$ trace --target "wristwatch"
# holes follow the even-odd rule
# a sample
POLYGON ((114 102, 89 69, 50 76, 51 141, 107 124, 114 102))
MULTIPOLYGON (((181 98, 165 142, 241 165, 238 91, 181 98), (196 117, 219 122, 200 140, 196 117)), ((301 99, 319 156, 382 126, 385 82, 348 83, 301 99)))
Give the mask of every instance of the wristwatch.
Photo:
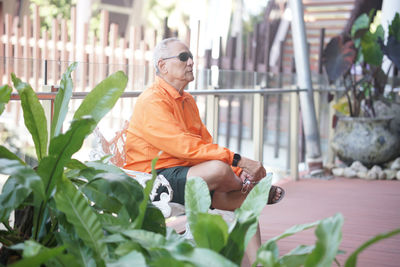
POLYGON ((240 154, 235 153, 233 159, 232 166, 236 167, 238 166, 238 162, 242 159, 241 158, 240 154))

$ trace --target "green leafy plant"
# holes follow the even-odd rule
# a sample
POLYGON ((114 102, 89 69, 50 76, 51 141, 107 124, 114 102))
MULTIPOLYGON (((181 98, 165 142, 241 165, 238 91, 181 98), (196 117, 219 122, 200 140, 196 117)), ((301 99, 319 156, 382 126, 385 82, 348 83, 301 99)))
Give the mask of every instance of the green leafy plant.
MULTIPOLYGON (((130 188, 135 195, 117 199, 119 210, 114 210, 100 207, 103 213, 124 211, 124 215, 129 215, 125 208, 124 201, 130 202, 141 201, 143 197, 141 186, 118 169, 110 170, 90 167, 71 158, 81 147, 84 140, 93 130, 102 117, 112 108, 126 87, 127 77, 121 72, 117 72, 111 75, 96 86, 86 97, 74 115, 74 119, 66 133, 61 133, 61 127, 65 119, 68 108, 68 104, 72 95, 72 86, 71 72, 77 67, 75 62, 67 69, 62 78, 60 88, 55 100, 54 109, 54 117, 51 123, 51 131, 49 136, 44 110, 32 88, 12 74, 12 80, 21 100, 25 124, 32 137, 35 147, 38 163, 35 168, 28 166, 4 146, 0 146, 0 172, 9 176, 0 195, 0 221, 7 230, 0 232, 0 240, 3 245, 1 249, 1 261, 7 264, 11 257, 6 256, 11 253, 20 257, 13 246, 17 244, 21 245, 26 240, 33 241, 26 244, 23 255, 34 245, 36 254, 43 250, 54 257, 54 251, 62 251, 66 248, 48 251, 48 247, 57 247, 65 242, 59 242, 63 237, 84 243, 91 252, 98 266, 104 265, 107 247, 104 243, 99 242, 104 236, 99 216, 95 213, 88 200, 93 200, 83 193, 78 186, 84 186, 86 190, 91 192, 93 197, 106 202, 109 196, 94 193, 98 186, 109 187, 114 195, 119 195, 121 190, 130 188), (16 217, 14 228, 9 225, 10 213, 15 210, 16 217), (87 180, 80 172, 92 173, 96 182, 87 180), (114 181, 119 179, 121 183, 117 186, 113 186, 114 181), (38 248, 43 245, 43 249, 38 248)), ((4 111, 4 105, 9 101, 12 89, 6 85, 0 88, 0 109, 4 111)))
POLYGON ((389 70, 386 74, 382 69, 383 56, 386 55, 399 70, 400 66, 400 15, 397 13, 389 25, 388 39, 384 45, 384 32, 383 27, 375 22, 372 11, 369 16, 367 14, 363 14, 356 19, 353 25, 350 36, 340 35, 331 39, 324 50, 323 61, 330 84, 342 79, 345 90, 345 98, 340 100, 334 107, 343 114, 355 117, 376 117, 373 102, 376 100, 386 100, 388 103, 393 97, 393 90, 388 94, 385 95, 385 87, 387 83, 389 70))

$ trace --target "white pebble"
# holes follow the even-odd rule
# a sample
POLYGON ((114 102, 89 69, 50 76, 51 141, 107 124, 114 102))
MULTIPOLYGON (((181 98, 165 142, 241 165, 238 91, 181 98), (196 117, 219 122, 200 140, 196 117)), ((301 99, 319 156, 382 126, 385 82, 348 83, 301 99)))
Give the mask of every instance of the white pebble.
POLYGON ((395 170, 400 170, 400 157, 396 158, 390 165, 390 169, 395 170))
POLYGON ((358 161, 354 161, 351 165, 350 168, 357 172, 366 172, 368 171, 367 167, 365 167, 362 163, 358 161))
POLYGON ((343 173, 345 177, 350 177, 348 178, 355 177, 357 174, 357 172, 349 167, 344 169, 344 173, 343 173))
POLYGON ((392 180, 396 178, 396 171, 394 170, 389 169, 385 169, 384 172, 386 175, 386 179, 388 180, 392 180))
POLYGON ((333 168, 332 171, 333 175, 336 176, 343 176, 344 172, 344 168, 333 168))

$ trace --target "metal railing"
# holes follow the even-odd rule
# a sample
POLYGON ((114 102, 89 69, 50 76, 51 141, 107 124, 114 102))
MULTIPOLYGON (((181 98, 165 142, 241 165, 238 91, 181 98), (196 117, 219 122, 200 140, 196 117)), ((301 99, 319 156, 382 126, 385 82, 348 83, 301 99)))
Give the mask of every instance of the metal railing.
MULTIPOLYGON (((306 91, 305 89, 296 89, 294 85, 296 79, 294 74, 278 74, 241 71, 220 70, 212 68, 199 70, 195 73, 196 80, 189 84, 187 92, 191 93, 195 98, 199 107, 200 115, 213 137, 214 141, 246 156, 254 158, 268 164, 273 154, 272 164, 276 164, 286 171, 290 169, 292 177, 296 178, 298 174, 298 163, 304 160, 304 138, 302 138, 301 115, 299 104, 298 95, 306 91), (285 160, 285 167, 281 163, 285 160)), ((112 69, 134 70, 135 77, 128 79, 128 85, 119 102, 113 109, 102 121, 110 122, 110 126, 105 131, 117 131, 122 126, 127 114, 132 112, 135 99, 153 81, 148 72, 148 68, 144 66, 112 65, 112 69), (147 79, 137 79, 142 76, 147 79)), ((98 82, 97 78, 91 82, 93 86, 83 86, 82 84, 89 85, 88 80, 82 73, 83 69, 91 68, 88 64, 80 62, 77 68, 72 74, 75 92, 72 93, 71 106, 66 121, 78 102, 82 100, 94 86, 94 82, 98 82), (86 83, 81 82, 86 78, 86 83)), ((57 86, 43 85, 34 88, 39 99, 45 101, 46 116, 51 119, 53 102, 57 93, 57 86)), ((314 88, 319 88, 314 94, 315 103, 317 112, 326 106, 319 95, 328 92, 320 88, 326 88, 326 80, 323 76, 313 75, 314 88)), ((54 72, 54 64, 50 64, 44 70, 43 78, 41 84, 57 84, 57 79, 48 79, 47 72, 54 72)), ((27 59, 10 59, 6 62, 17 71, 27 64, 27 59)), ((18 129, 22 128, 19 104, 13 104, 11 109, 16 114, 18 129)), ((25 80, 26 73, 16 71, 16 75, 25 80)), ((19 100, 19 95, 13 92, 11 100, 19 100)), ((57 71, 61 73, 62 69, 57 64, 57 71)), ((111 65, 106 64, 107 68, 111 70, 111 65)), ((69 62, 64 62, 65 68, 69 62)))
MULTIPOLYGON (((229 96, 237 96, 244 95, 251 96, 253 105, 252 108, 252 130, 253 158, 259 161, 263 161, 264 147, 264 140, 265 102, 266 97, 273 95, 281 95, 288 94, 290 97, 289 105, 290 109, 289 124, 289 134, 288 139, 289 143, 288 150, 288 160, 290 167, 290 176, 294 179, 298 180, 299 167, 299 104, 299 93, 308 91, 307 89, 277 88, 270 88, 266 89, 257 88, 253 89, 225 89, 187 90, 194 96, 206 96, 206 110, 205 123, 215 142, 218 140, 219 118, 219 101, 220 97, 229 96)), ((51 105, 47 105, 46 115, 52 118, 53 101, 57 94, 55 86, 44 86, 44 90, 49 92, 37 92, 38 100, 50 100, 51 105)), ((139 96, 142 91, 130 91, 122 94, 121 98, 134 98, 139 96)), ((88 92, 73 92, 72 99, 81 99, 85 98, 88 92)), ((19 100, 19 95, 16 93, 12 93, 11 100, 19 100)), ((316 92, 321 91, 326 92, 326 90, 316 90, 316 92)))

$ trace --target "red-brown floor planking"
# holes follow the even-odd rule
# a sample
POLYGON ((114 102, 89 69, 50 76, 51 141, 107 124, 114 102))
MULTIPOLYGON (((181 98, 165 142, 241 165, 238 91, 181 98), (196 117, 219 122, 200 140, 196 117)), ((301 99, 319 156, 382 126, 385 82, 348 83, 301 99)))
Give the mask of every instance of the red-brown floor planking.
MULTIPOLYGON (((310 179, 300 179, 300 181, 284 181, 279 183, 286 191, 285 198, 278 204, 265 206, 260 218, 261 234, 263 243, 269 239, 282 233, 293 225, 307 223, 332 216, 337 213, 341 213, 344 217, 342 241, 339 248, 347 253, 337 257, 342 266, 349 255, 363 243, 375 235, 392 230, 400 227, 400 181, 377 181, 379 180, 369 181, 359 179, 335 178, 330 180, 310 179)), ((365 267, 400 266, 400 234, 391 238, 383 240, 371 246, 359 255, 357 266, 365 267)), ((314 229, 310 229, 278 241, 278 246, 281 256, 301 244, 310 245, 315 243, 314 229)))

